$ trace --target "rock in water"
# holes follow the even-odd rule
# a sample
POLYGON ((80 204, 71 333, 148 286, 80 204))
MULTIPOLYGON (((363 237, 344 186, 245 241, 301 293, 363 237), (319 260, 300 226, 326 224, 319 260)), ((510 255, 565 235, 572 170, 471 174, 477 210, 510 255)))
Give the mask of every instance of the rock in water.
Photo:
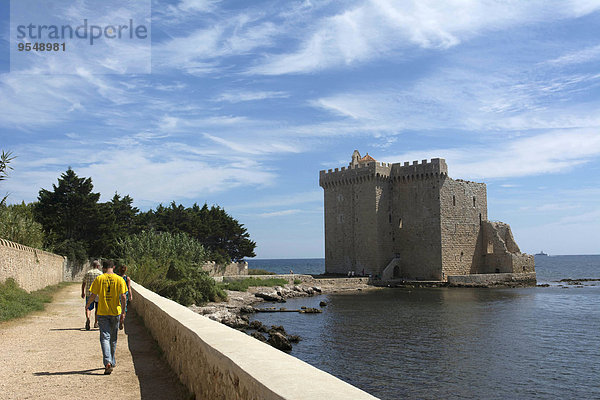
POLYGON ((244 328, 248 327, 247 319, 248 318, 244 319, 226 310, 222 310, 212 314, 206 316, 211 319, 233 328, 244 328))
POLYGON ((268 341, 270 345, 280 350, 285 351, 290 351, 292 350, 292 346, 290 342, 287 338, 286 336, 281 333, 277 332, 274 332, 270 334, 268 341))
POLYGON ((257 292, 254 297, 258 297, 264 299, 265 301, 278 302, 285 302, 285 299, 284 299, 278 295, 277 294, 276 292, 272 293, 261 292, 257 292))
POLYGON ((300 313, 322 313, 322 310, 314 308, 306 308, 301 310, 300 313))
POLYGON ((249 328, 252 329, 260 330, 261 327, 263 327, 263 325, 260 321, 256 321, 256 320, 249 323, 249 328))
POLYGON ((240 313, 245 313, 247 314, 254 313, 257 311, 251 306, 244 306, 240 308, 240 313))
POLYGON ((323 301, 322 300, 319 304, 321 308, 322 307, 327 306, 327 302, 323 301))
POLYGON ((263 342, 267 343, 267 339, 264 336, 264 335, 258 332, 254 332, 249 335, 263 342))
POLYGON ((272 332, 270 331, 277 332, 281 333, 285 335, 286 334, 285 330, 283 326, 278 326, 272 325, 270 330, 269 331, 270 334, 272 332))
POLYGON ((292 343, 297 343, 301 340, 300 336, 296 335, 288 335, 288 340, 292 343))

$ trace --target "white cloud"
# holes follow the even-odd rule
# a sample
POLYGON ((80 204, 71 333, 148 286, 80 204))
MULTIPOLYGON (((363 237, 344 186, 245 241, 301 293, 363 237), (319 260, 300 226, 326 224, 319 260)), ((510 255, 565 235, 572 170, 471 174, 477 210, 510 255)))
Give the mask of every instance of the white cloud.
POLYGON ((322 203, 323 199, 323 193, 321 189, 312 191, 285 195, 273 195, 255 202, 245 202, 240 204, 235 207, 237 209, 258 208, 274 208, 307 203, 322 203))
POLYGON ((299 213, 302 211, 298 209, 290 209, 288 210, 284 210, 280 211, 270 212, 258 214, 259 217, 268 218, 273 217, 277 217, 290 215, 299 213))
POLYGON ((441 127, 481 132, 516 131, 535 129, 559 129, 593 127, 600 127, 600 116, 596 111, 600 104, 594 101, 580 102, 580 98, 600 85, 600 74, 573 74, 561 75, 544 71, 520 71, 514 66, 489 72, 486 67, 477 67, 473 65, 463 65, 435 71, 409 85, 335 94, 310 101, 312 106, 352 120, 366 132, 394 134, 403 130, 435 130, 441 127))
POLYGON ((249 54, 259 48, 271 46, 274 42, 274 38, 281 32, 282 28, 269 21, 265 22, 258 21, 257 18, 245 13, 236 16, 219 20, 208 28, 196 29, 186 35, 176 36, 168 40, 153 44, 153 66, 160 70, 169 69, 177 69, 193 75, 205 75, 214 72, 224 73, 232 65, 224 65, 224 59, 231 56, 249 54))
POLYGON ((212 135, 206 134, 204 136, 214 142, 222 145, 238 153, 245 154, 255 155, 259 156, 264 154, 277 153, 299 153, 303 150, 298 141, 294 140, 283 141, 279 139, 275 140, 269 139, 257 141, 255 137, 248 137, 238 136, 229 140, 212 135))
POLYGON ((153 7, 153 22, 158 24, 173 25, 180 24, 184 21, 190 20, 196 18, 200 15, 213 13, 217 11, 220 0, 182 0, 174 4, 166 5, 166 7, 153 7))
POLYGON ((430 149, 386 157, 380 161, 395 162, 418 160, 438 157, 446 159, 451 177, 456 178, 484 180, 494 178, 520 177, 563 172, 600 158, 600 133, 596 130, 570 130, 566 131, 554 131, 523 138, 504 141, 490 142, 480 146, 472 145, 462 148, 430 149))
POLYGON ((585 63, 588 62, 594 62, 600 60, 600 45, 596 45, 572 52, 563 55, 554 59, 544 62, 549 65, 562 66, 585 63))
POLYGON ((224 101, 232 103, 260 100, 276 98, 287 98, 291 95, 285 92, 279 91, 228 91, 222 93, 214 99, 217 101, 224 101))
POLYGON ((562 1, 499 1, 451 0, 442 2, 434 0, 416 0, 397 3, 391 0, 370 0, 317 22, 295 52, 269 56, 261 63, 247 70, 252 74, 276 75, 294 73, 306 73, 339 66, 346 66, 381 57, 416 46, 427 49, 447 49, 486 31, 500 30, 526 24, 552 21, 563 18, 578 17, 600 9, 600 4, 574 0, 566 3, 562 1))
POLYGON ((197 155, 184 151, 173 152, 162 149, 138 146, 127 148, 104 148, 95 152, 83 151, 79 148, 69 148, 60 157, 50 158, 37 158, 45 149, 41 147, 28 151, 19 148, 19 163, 15 162, 15 172, 2 188, 11 193, 11 201, 34 200, 40 187, 50 189, 67 166, 72 166, 78 176, 92 177, 95 191, 109 197, 116 191, 123 194, 130 194, 138 204, 153 204, 175 200, 189 199, 203 201, 209 195, 241 187, 270 186, 277 175, 257 161, 239 158, 229 160, 219 157, 219 162, 215 162, 215 158, 207 154, 197 155))
POLYGON ((71 76, 51 75, 47 76, 39 75, 22 75, 5 73, 0 75, 0 125, 21 128, 31 128, 59 123, 70 118, 70 113, 80 111, 88 96, 94 91, 82 80, 71 76))

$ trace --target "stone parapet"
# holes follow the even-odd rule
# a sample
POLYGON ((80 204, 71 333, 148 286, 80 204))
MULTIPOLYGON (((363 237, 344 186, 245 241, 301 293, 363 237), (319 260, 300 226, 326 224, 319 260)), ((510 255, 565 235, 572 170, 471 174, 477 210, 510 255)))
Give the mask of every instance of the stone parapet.
POLYGON ((325 398, 329 400, 364 399, 376 399, 375 397, 335 377, 253 338, 245 334, 195 313, 187 308, 160 296, 132 281, 132 289, 135 293, 135 301, 131 303, 163 351, 166 359, 179 378, 198 399, 258 400, 281 399, 316 399, 325 398))
POLYGON ((29 292, 41 289, 47 286, 57 284, 63 282, 66 258, 58 255, 12 242, 4 239, 0 239, 0 282, 4 282, 9 278, 13 278, 21 288, 29 292))

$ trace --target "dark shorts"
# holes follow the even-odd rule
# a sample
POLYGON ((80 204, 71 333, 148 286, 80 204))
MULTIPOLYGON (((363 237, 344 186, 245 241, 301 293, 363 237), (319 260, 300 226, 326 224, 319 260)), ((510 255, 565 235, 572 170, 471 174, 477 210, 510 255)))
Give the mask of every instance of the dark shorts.
MULTIPOLYGON (((97 304, 96 302, 92 302, 92 303, 87 309, 91 311, 92 310, 94 309, 96 304, 97 304)), ((86 305, 89 300, 89 296, 86 296, 86 305)))

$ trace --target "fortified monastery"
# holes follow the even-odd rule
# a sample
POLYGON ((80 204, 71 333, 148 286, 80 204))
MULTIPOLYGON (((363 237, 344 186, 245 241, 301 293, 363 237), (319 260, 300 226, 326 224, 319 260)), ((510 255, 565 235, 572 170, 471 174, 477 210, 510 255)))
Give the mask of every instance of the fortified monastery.
POLYGON ((325 261, 327 273, 362 273, 385 279, 429 280, 447 281, 448 277, 476 274, 535 273, 533 256, 521 253, 508 224, 489 221, 487 214, 487 196, 485 184, 449 178, 445 160, 438 158, 411 163, 380 163, 367 154, 364 158, 355 149, 349 166, 320 172, 320 185, 324 190, 325 234, 325 261))

